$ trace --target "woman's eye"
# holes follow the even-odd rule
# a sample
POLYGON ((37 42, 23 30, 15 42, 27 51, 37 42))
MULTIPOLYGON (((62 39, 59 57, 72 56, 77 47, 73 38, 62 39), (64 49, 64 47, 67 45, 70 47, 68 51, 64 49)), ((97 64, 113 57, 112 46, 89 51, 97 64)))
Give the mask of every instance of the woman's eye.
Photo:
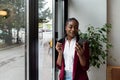
POLYGON ((72 27, 73 26, 69 27, 72 28, 72 27))
POLYGON ((69 28, 71 29, 72 27, 70 24, 69 28))

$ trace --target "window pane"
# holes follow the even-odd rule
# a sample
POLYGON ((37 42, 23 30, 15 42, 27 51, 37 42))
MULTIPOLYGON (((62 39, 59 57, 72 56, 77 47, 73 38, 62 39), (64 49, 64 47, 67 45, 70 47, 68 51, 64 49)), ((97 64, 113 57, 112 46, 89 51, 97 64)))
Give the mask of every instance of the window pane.
POLYGON ((39 80, 53 80, 53 76, 52 63, 53 63, 52 60, 53 57, 52 52, 52 24, 53 26, 52 21, 53 20, 52 17, 53 13, 52 12, 52 0, 39 0, 38 7, 39 21, 38 25, 40 26, 38 26, 39 32, 38 30, 39 34, 38 32, 39 36, 39 80))
POLYGON ((25 21, 26 23, 25 14, 25 1, 23 0, 0 0, 0 80, 25 80, 25 46, 24 48, 25 44, 25 32, 26 26, 24 25, 26 25, 25 21))

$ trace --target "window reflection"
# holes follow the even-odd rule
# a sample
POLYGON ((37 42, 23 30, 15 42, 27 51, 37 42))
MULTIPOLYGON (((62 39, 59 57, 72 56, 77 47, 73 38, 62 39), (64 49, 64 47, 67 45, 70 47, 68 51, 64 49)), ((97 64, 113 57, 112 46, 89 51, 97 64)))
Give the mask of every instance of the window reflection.
POLYGON ((38 25, 39 25, 38 27, 39 31, 38 30, 39 34, 38 32, 39 36, 39 80, 53 80, 53 79, 52 75, 53 77, 52 62, 52 45, 51 47, 52 43, 52 0, 39 0, 38 5, 39 6, 38 11, 39 17, 39 21, 38 25))
POLYGON ((25 49, 24 47, 25 43, 25 31, 26 27, 25 24, 26 26, 25 19, 26 21, 25 16, 25 1, 23 0, 1 0, 0 2, 0 80, 25 80, 25 49), (2 11, 6 12, 7 13, 3 15, 3 12, 1 12, 2 11))

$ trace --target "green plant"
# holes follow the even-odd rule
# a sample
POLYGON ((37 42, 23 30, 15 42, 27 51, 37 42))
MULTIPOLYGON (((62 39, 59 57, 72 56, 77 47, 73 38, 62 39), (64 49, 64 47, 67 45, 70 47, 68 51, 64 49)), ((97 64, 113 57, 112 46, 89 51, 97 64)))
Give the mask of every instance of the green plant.
POLYGON ((108 55, 108 49, 112 47, 111 43, 108 41, 107 35, 110 31, 111 27, 111 24, 106 24, 101 27, 97 28, 95 28, 95 27, 90 25, 88 28, 86 33, 80 33, 80 38, 85 39, 87 39, 89 41, 90 53, 90 66, 93 66, 99 68, 100 66, 101 65, 106 63, 106 59, 108 55))

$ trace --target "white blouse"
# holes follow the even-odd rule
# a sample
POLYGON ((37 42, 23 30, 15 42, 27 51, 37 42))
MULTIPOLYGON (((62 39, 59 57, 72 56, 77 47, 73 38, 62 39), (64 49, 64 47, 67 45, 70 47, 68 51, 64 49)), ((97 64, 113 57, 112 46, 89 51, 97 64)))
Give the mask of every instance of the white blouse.
POLYGON ((67 70, 71 72, 73 71, 73 64, 75 51, 76 38, 77 37, 73 38, 69 43, 67 39, 65 41, 65 45, 63 55, 64 55, 65 65, 65 70, 67 70))

